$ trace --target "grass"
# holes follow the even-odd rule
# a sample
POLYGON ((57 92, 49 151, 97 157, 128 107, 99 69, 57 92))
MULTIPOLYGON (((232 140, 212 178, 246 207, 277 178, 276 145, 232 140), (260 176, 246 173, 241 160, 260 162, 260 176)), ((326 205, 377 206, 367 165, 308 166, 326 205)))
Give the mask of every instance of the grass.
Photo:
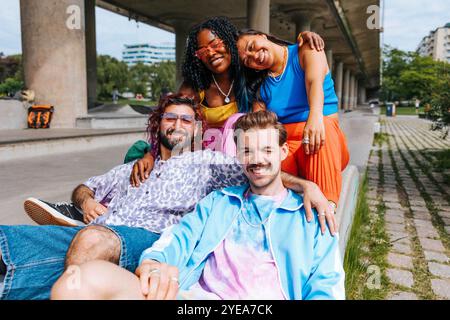
MULTIPOLYGON (((397 107, 396 110, 396 115, 416 115, 416 111, 415 107, 397 107)), ((386 113, 386 108, 387 107, 383 106, 379 109, 381 109, 380 113, 383 115, 387 114, 386 113)), ((422 107, 419 108, 419 113, 424 113, 424 108, 422 107)))
POLYGON ((367 199, 368 183, 367 172, 364 178, 359 191, 354 219, 344 259, 344 268, 346 272, 346 293, 347 299, 354 300, 380 300, 386 298, 388 283, 383 271, 386 267, 386 263, 385 259, 389 246, 386 235, 384 232, 384 205, 377 206, 377 212, 371 215, 367 199), (381 279, 380 287, 376 288, 369 288, 370 278, 373 274, 369 272, 369 266, 374 266, 379 267, 381 279), (364 247, 369 250, 363 251, 364 247))
POLYGON ((433 155, 436 160, 430 163, 433 169, 433 171, 442 173, 443 174, 444 182, 447 186, 450 186, 450 149, 445 150, 433 152, 432 153, 432 157, 433 155))

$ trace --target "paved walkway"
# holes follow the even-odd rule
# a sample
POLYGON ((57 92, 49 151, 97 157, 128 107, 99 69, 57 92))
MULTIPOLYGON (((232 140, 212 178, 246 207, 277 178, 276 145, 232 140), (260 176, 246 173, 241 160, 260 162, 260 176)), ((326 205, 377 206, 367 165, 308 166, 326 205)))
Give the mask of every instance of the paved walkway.
POLYGON ((389 243, 384 274, 388 284, 388 299, 410 300, 415 299, 450 299, 450 186, 445 184, 441 173, 435 172, 429 165, 434 159, 430 151, 450 149, 450 139, 442 140, 437 132, 429 131, 430 122, 410 116, 399 116, 395 118, 388 118, 381 116, 382 133, 387 134, 380 145, 375 147, 371 155, 368 168, 369 188, 368 196, 371 215, 371 220, 384 219, 384 231, 389 243))
POLYGON ((82 183, 88 178, 95 175, 103 174, 115 166, 121 164, 128 148, 130 145, 123 145, 98 149, 94 151, 74 152, 58 155, 34 157, 31 153, 29 158, 18 161, 0 162, 0 175, 1 179, 0 198, 0 224, 8 225, 19 224, 35 224, 24 212, 23 203, 25 199, 31 196, 54 202, 70 200, 71 192, 78 184, 82 183))

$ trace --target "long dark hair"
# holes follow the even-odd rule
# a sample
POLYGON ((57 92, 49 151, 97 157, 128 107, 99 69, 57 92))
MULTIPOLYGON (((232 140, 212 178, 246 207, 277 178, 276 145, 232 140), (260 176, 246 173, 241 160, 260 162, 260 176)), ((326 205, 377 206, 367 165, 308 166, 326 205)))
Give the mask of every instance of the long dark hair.
POLYGON ((184 62, 182 68, 182 75, 187 84, 191 86, 195 91, 206 90, 210 86, 213 80, 211 71, 206 68, 206 67, 195 55, 196 50, 198 49, 197 36, 199 32, 205 29, 211 30, 215 35, 223 41, 231 56, 231 63, 228 71, 230 79, 234 79, 233 91, 238 105, 239 112, 245 113, 250 111, 250 103, 246 88, 246 81, 240 64, 236 41, 238 37, 238 31, 231 21, 225 17, 220 16, 211 18, 197 25, 192 28, 187 39, 184 62))
MULTIPOLYGON (((240 64, 246 79, 246 88, 247 94, 249 98, 250 103, 253 103, 255 101, 261 101, 260 93, 259 92, 261 87, 265 80, 268 76, 270 70, 257 70, 246 67, 242 64, 240 64)), ((279 45, 283 46, 287 46, 292 45, 292 43, 284 40, 272 35, 253 29, 248 28, 246 29, 242 29, 238 31, 236 41, 243 36, 250 35, 254 36, 259 35, 265 35, 268 40, 279 45)))
POLYGON ((201 132, 202 136, 207 127, 206 123, 203 117, 200 109, 198 104, 193 97, 181 94, 167 94, 169 95, 162 96, 160 100, 156 109, 149 114, 149 117, 146 130, 147 134, 147 139, 151 147, 150 152, 155 159, 160 153, 160 124, 163 114, 168 106, 173 105, 188 105, 194 110, 195 114, 196 125, 201 124, 202 128, 201 132))

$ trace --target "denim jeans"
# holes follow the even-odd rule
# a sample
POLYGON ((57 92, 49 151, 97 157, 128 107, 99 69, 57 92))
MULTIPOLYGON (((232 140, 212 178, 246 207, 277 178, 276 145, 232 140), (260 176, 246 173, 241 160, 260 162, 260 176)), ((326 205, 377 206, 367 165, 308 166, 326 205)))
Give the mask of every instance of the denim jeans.
MULTIPOLYGON (((7 272, 4 279, 2 292, 0 292, 0 300, 49 299, 51 288, 64 271, 66 253, 74 237, 83 227, 39 226, 0 226, 0 251, 7 268, 7 272)), ((105 226, 116 234, 119 238, 121 243, 120 266, 132 272, 138 267, 139 259, 143 251, 151 246, 159 238, 159 234, 153 233, 141 228, 134 228, 123 226, 105 226)))

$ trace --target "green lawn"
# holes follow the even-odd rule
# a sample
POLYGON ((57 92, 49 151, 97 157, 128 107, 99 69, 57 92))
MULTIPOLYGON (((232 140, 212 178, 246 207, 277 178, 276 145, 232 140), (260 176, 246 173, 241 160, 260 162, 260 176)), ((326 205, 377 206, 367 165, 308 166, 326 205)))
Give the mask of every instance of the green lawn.
MULTIPOLYGON (((415 107, 407 107, 401 106, 403 107, 397 107, 396 110, 396 115, 416 115, 416 111, 415 107)), ((383 106, 381 108, 381 114, 384 115, 386 114, 386 108, 387 107, 383 106)), ((419 108, 419 113, 424 113, 424 108, 422 107, 419 108)))
POLYGON ((444 183, 449 186, 450 186, 450 149, 446 149, 448 150, 436 151, 432 153, 436 157, 436 161, 431 162, 430 164, 433 168, 434 171, 442 173, 442 174, 444 178, 444 183))

